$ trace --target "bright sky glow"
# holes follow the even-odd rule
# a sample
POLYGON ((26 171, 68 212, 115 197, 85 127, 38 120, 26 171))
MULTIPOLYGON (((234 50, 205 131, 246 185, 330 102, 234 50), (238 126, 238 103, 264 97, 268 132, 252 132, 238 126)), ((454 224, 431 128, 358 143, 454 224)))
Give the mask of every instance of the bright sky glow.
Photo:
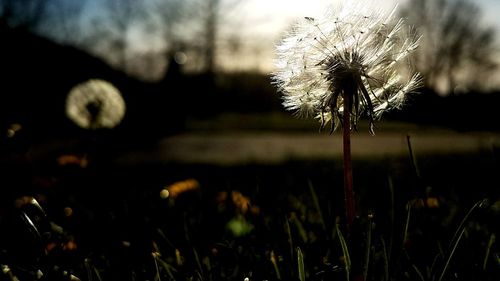
MULTIPOLYGON (((268 48, 263 47, 257 62, 255 57, 250 56, 246 59, 232 60, 228 60, 226 67, 237 69, 239 68, 252 67, 265 71, 271 71, 273 67, 274 45, 284 33, 286 29, 298 19, 306 16, 313 17, 317 17, 323 15, 326 7, 333 5, 337 5, 342 0, 245 0, 238 9, 236 18, 242 27, 240 32, 244 33, 249 43, 256 42, 262 46, 267 46, 268 48), (235 62, 239 65, 231 65, 231 62, 235 62)), ((496 0, 477 0, 472 2, 480 7, 483 16, 483 20, 480 24, 493 27, 496 31, 498 45, 500 45, 500 18, 498 14, 500 11, 500 1, 496 0)), ((401 6, 406 4, 407 0, 383 0, 385 1, 373 0, 380 4, 381 9, 390 10, 399 2, 401 6)), ((498 53, 498 60, 500 63, 500 50, 498 53)), ((500 81, 494 83, 500 85, 500 81)))
MULTIPOLYGON (((311 0, 307 1, 303 0, 246 0, 239 10, 246 14, 244 18, 259 23, 254 26, 257 28, 262 27, 262 31, 271 33, 279 29, 286 27, 286 24, 292 22, 297 18, 307 16, 317 16, 322 14, 325 8, 330 5, 334 5, 343 1, 339 0, 311 0)), ((494 26, 500 33, 500 18, 498 15, 500 11, 500 1, 496 0, 476 0, 472 2, 479 6, 484 16, 484 23, 494 26)), ((386 9, 390 9, 395 6, 398 2, 403 6, 408 0, 388 0, 380 1, 374 0, 380 3, 381 8, 386 9)))
MULTIPOLYGON (((225 69, 232 70, 244 70, 249 69, 267 72, 273 70, 274 47, 285 32, 296 20, 305 17, 317 17, 323 15, 326 8, 332 5, 337 5, 343 0, 242 0, 232 9, 222 11, 220 19, 221 23, 219 33, 223 35, 225 41, 219 46, 221 51, 217 59, 218 65, 225 69), (231 48, 227 43, 227 38, 239 39, 239 51, 233 52, 227 50, 231 48)), ((160 53, 164 45, 160 36, 147 33, 141 33, 141 29, 137 29, 129 36, 132 49, 140 53, 145 53, 149 51, 160 53)), ((483 18, 482 24, 496 29, 497 41, 500 47, 500 18, 498 14, 500 10, 500 0, 470 0, 480 7, 483 18)), ((409 0, 374 0, 383 9, 390 10, 399 2, 402 7, 409 0)), ((101 0, 89 0, 88 14, 103 12, 100 8, 101 0)), ((221 7, 228 1, 234 2, 234 0, 221 0, 221 7)), ((500 51, 498 56, 500 61, 500 51)))
MULTIPOLYGON (((243 6, 239 10, 246 15, 246 19, 254 23, 247 26, 253 30, 266 34, 275 35, 288 27, 292 23, 299 18, 302 18, 306 16, 313 17, 317 17, 323 15, 326 7, 340 3, 342 1, 336 0, 312 0, 308 1, 302 0, 247 0, 243 6)), ((381 6, 389 9, 395 5, 395 1, 392 0, 388 1, 384 1, 381 6)))
MULTIPOLYGON (((311 0, 307 1, 303 0, 245 0, 230 19, 240 22, 242 28, 238 31, 245 34, 245 38, 249 38, 249 45, 252 41, 257 42, 261 45, 259 54, 262 58, 258 61, 255 60, 255 56, 250 56, 245 59, 237 59, 238 65, 231 65, 231 61, 236 61, 236 60, 229 60, 227 67, 236 69, 241 68, 255 68, 267 72, 272 70, 274 45, 283 35, 286 30, 297 20, 304 17, 318 17, 323 15, 327 7, 338 4, 343 1, 337 0, 311 0)), ((381 1, 381 8, 391 10, 396 4, 396 0, 381 1)), ((248 46, 251 52, 255 50, 256 46, 248 46)), ((227 24, 229 28, 235 25, 227 24)), ((230 30, 224 30, 230 32, 230 30)))

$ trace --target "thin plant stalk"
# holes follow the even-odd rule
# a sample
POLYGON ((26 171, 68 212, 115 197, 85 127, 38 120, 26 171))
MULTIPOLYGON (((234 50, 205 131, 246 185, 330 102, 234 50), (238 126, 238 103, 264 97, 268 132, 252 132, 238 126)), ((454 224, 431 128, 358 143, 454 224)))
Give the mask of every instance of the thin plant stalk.
POLYGON ((418 181, 421 181, 422 179, 420 170, 412 147, 411 139, 411 135, 407 135, 407 142, 409 153, 410 159, 418 181))
POLYGON ((343 121, 343 161, 344 183, 345 203, 346 219, 348 232, 350 232, 355 216, 354 190, 353 189, 352 163, 351 152, 351 131, 350 110, 351 98, 349 92, 344 91, 344 95, 343 96, 344 100, 343 121))

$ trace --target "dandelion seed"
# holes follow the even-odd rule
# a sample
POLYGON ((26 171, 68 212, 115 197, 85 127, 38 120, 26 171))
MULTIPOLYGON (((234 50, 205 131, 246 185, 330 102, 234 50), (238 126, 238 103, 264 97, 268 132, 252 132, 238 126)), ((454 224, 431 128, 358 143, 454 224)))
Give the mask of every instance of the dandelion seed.
POLYGON ((283 105, 300 117, 315 117, 321 121, 322 130, 327 123, 331 123, 332 131, 339 125, 347 109, 349 118, 350 130, 356 129, 359 118, 364 114, 369 118, 370 131, 373 135, 374 122, 385 111, 402 106, 408 93, 413 91, 422 84, 419 74, 414 74, 407 60, 409 54, 417 48, 419 38, 411 28, 406 28, 402 19, 395 19, 395 8, 388 14, 374 7, 375 1, 361 1, 346 1, 339 9, 333 9, 322 18, 306 17, 297 24, 277 48, 276 70, 273 74, 273 80, 283 94, 283 105))

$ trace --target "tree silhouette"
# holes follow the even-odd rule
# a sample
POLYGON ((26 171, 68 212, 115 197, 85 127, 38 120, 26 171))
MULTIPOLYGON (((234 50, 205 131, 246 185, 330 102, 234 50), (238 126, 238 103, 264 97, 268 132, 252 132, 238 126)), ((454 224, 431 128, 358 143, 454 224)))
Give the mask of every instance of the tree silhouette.
POLYGON ((492 28, 481 25, 481 12, 478 6, 467 0, 410 0, 406 6, 402 9, 402 13, 409 23, 416 27, 423 35, 420 46, 416 53, 416 67, 424 76, 426 86, 442 93, 453 93, 458 91, 475 90, 486 90, 488 77, 497 66, 493 57, 496 51, 494 32, 492 28))
POLYGON ((205 69, 205 72, 209 73, 213 73, 217 66, 216 64, 217 60, 216 56, 221 53, 219 51, 219 41, 237 40, 235 39, 237 38, 228 36, 228 34, 223 34, 221 28, 222 25, 227 23, 226 15, 236 8, 241 4, 241 0, 231 0, 227 1, 215 0, 208 0, 201 6, 202 28, 204 36, 203 57, 205 69))
POLYGON ((193 5, 193 0, 155 0, 148 3, 145 8, 147 17, 148 25, 148 32, 154 32, 158 33, 164 45, 163 55, 167 62, 169 71, 173 68, 179 67, 175 59, 179 52, 185 52, 187 43, 191 39, 188 39, 192 28, 190 24, 189 19, 195 18, 189 7, 193 5))
POLYGON ((87 2, 86 0, 77 1, 67 0, 0 0, 0 28, 7 30, 17 30, 30 33, 35 33, 51 39, 60 43, 81 46, 95 42, 94 38, 87 37, 81 22, 82 12, 87 2))
POLYGON ((49 0, 0 0, 0 25, 4 28, 8 28, 25 29, 29 31, 33 31, 40 26, 41 22, 46 18, 48 4, 49 0))
POLYGON ((214 73, 217 67, 218 55, 220 55, 220 43, 228 39, 229 35, 221 31, 221 26, 228 23, 226 16, 240 4, 241 0, 161 0, 155 0, 149 7, 151 16, 156 18, 156 29, 161 32, 166 48, 167 58, 171 58, 178 51, 188 52, 191 62, 197 62, 193 70, 208 73, 214 73))
POLYGON ((128 62, 129 40, 128 36, 136 20, 139 20, 143 18, 143 10, 140 2, 133 0, 107 0, 103 3, 106 13, 106 17, 101 19, 103 29, 101 32, 109 44, 110 51, 115 53, 115 60, 118 68, 119 68, 126 72, 129 67, 128 62))

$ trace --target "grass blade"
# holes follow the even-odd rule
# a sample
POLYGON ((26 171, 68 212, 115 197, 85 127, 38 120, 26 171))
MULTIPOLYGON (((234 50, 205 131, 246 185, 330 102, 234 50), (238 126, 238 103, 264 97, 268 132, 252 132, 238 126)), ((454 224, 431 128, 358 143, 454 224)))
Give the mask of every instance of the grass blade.
POLYGON ((458 233, 462 231, 460 230, 465 227, 465 224, 472 213, 473 211, 479 207, 481 207, 487 203, 487 199, 484 199, 474 204, 462 220, 459 226, 455 232, 453 237, 451 241, 455 241, 457 238, 458 233))
POLYGON ((391 176, 388 176, 388 184, 390 195, 390 215, 389 213, 390 219, 389 240, 388 242, 387 249, 383 249, 386 251, 386 256, 388 265, 391 259, 392 250, 394 242, 395 218, 395 197, 394 184, 391 176))
POLYGON ((488 245, 487 244, 486 252, 483 264, 483 270, 486 270, 486 268, 489 256, 490 256, 490 252, 491 248, 494 243, 496 238, 495 234, 491 234, 488 245))
POLYGON ((156 275, 154 279, 155 280, 161 281, 160 271, 159 268, 157 258, 157 253, 153 253, 152 256, 153 254, 154 266, 155 264, 156 275))
POLYGON ((381 239, 380 237, 383 252, 384 266, 384 272, 385 278, 382 280, 388 281, 389 279, 389 259, 385 242, 382 236, 381 239))
MULTIPOLYGON (((289 219, 285 217, 285 223, 286 231, 288 236, 288 240, 290 248, 290 260, 292 264, 294 256, 294 252, 293 241, 291 231, 290 224, 288 220, 289 219)), ((293 275, 293 272, 292 273, 293 275)))
POLYGON ((402 248, 404 249, 405 248, 405 244, 407 240, 408 230, 410 221, 411 213, 411 204, 409 201, 406 206, 407 210, 407 215, 405 224, 404 229, 402 242, 403 242, 402 248))
POLYGON ((368 226, 366 248, 365 261, 365 265, 363 270, 363 274, 364 280, 367 280, 369 265, 370 261, 372 233, 372 217, 370 214, 368 217, 368 226))
POLYGON ((415 264, 412 264, 412 267, 418 276, 421 281, 425 281, 425 279, 423 275, 415 264))
POLYGON ((303 255, 301 250, 298 246, 297 248, 297 258, 298 272, 298 276, 300 281, 306 281, 305 272, 304 260, 303 255))
MULTIPOLYGON (((159 254, 157 253, 153 256, 155 260, 155 264, 158 263, 162 266, 165 270, 169 278, 169 280, 175 280, 175 278, 173 274, 173 272, 177 272, 177 271, 174 267, 163 260, 161 258, 159 254)), ((159 267, 158 268, 159 270, 159 267)))
POLYGON ((465 232, 465 228, 463 228, 460 233, 457 240, 454 244, 450 253, 443 268, 439 278, 438 281, 441 281, 443 278, 449 266, 451 260, 459 243, 465 232))
POLYGON ((309 180, 308 179, 308 184, 311 195, 317 212, 318 212, 321 224, 323 228, 325 234, 328 234, 327 229, 323 216, 319 202, 317 195, 317 194, 311 181, 309 180))
POLYGON ((454 235, 451 241, 452 241, 450 245, 451 246, 451 250, 448 255, 446 262, 442 270, 439 278, 438 281, 441 281, 447 271, 452 258, 457 248, 459 243, 461 240, 466 229, 465 224, 468 220, 473 211, 487 204, 487 199, 483 199, 472 206, 461 222, 454 235))
POLYGON ((271 251, 271 255, 270 260, 271 258, 271 263, 272 263, 276 274, 276 278, 279 280, 281 280, 281 276, 279 268, 277 262, 276 256, 274 252, 275 251, 271 251))
MULTIPOLYGON (((200 278, 203 276, 203 270, 199 257, 198 253, 194 247, 192 247, 193 253, 196 263, 198 267, 200 278)), ((202 279, 201 279, 199 280, 204 280, 202 279)))
POLYGON ((102 281, 102 279, 100 275, 99 270, 92 264, 90 259, 88 258, 86 258, 84 262, 87 273, 87 277, 89 281, 93 281, 93 275, 95 275, 98 281, 102 281))
POLYGON ((350 279, 351 262, 349 253, 348 249, 347 244, 340 230, 339 225, 340 224, 336 224, 336 230, 342 250, 343 255, 345 260, 346 280, 349 281, 350 279))
POLYGON ((86 267, 87 276, 87 280, 89 281, 93 281, 92 274, 92 270, 89 259, 87 257, 84 261, 85 269, 86 267))

